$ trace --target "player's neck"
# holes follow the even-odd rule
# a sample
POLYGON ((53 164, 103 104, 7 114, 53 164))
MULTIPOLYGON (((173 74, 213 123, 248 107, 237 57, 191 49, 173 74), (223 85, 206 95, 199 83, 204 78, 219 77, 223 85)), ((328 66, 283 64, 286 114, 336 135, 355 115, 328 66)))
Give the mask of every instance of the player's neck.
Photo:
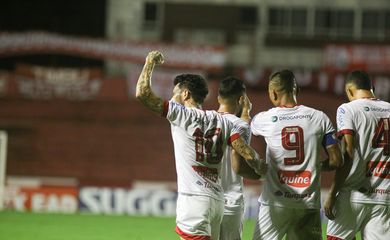
POLYGON ((355 95, 355 99, 375 99, 375 96, 373 92, 372 91, 359 89, 360 90, 356 90, 355 95))
POLYGON ((284 107, 291 108, 296 106, 297 105, 297 101, 295 97, 291 96, 285 96, 287 97, 282 97, 278 105, 278 107, 284 107))
POLYGON ((188 108, 193 108, 202 109, 202 105, 197 103, 196 102, 192 100, 189 100, 184 102, 184 106, 188 108))
POLYGON ((235 111, 237 111, 235 106, 232 106, 228 104, 220 104, 218 111, 219 112, 234 114, 237 112, 235 111))

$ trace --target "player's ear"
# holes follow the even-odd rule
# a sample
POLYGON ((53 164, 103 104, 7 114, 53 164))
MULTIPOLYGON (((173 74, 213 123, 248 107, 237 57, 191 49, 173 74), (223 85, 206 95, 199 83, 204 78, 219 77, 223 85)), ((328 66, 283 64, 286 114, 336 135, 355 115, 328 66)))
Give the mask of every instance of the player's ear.
POLYGON ((272 90, 273 99, 275 102, 278 98, 278 96, 275 90, 272 90))
POLYGON ((241 95, 238 99, 238 103, 241 107, 243 105, 245 100, 245 96, 243 95, 241 95))
POLYGON ((347 90, 349 95, 352 97, 354 97, 354 94, 352 90, 350 89, 352 88, 348 88, 347 90))
POLYGON ((187 89, 186 88, 183 92, 183 100, 185 101, 190 99, 191 98, 191 94, 189 90, 187 89))

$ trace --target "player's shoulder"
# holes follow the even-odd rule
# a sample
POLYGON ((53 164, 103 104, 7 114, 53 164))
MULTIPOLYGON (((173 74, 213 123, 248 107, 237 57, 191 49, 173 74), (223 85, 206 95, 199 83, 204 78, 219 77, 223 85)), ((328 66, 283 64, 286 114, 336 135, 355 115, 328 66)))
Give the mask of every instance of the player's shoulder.
MULTIPOLYGON (((218 122, 220 124, 228 126, 229 125, 233 126, 234 124, 235 118, 234 118, 235 116, 231 114, 221 114, 221 113, 214 110, 208 110, 204 111, 208 122, 211 123, 215 124, 218 122), (231 115, 233 116, 230 116, 231 115)), ((236 121, 238 121, 237 119, 236 121)))
POLYGON ((225 120, 217 111, 213 110, 200 110, 203 111, 204 117, 210 121, 214 121, 212 120, 217 119, 220 121, 225 121, 225 120))
POLYGON ((343 103, 340 105, 338 107, 336 112, 338 116, 340 116, 344 115, 348 112, 349 112, 354 108, 353 105, 355 104, 350 104, 353 102, 346 102, 348 103, 343 103))
POLYGON ((252 122, 255 121, 264 121, 264 119, 268 118, 270 116, 277 115, 277 108, 271 108, 271 109, 264 111, 262 111, 256 114, 253 119, 252 122))
POLYGON ((378 99, 377 99, 373 101, 373 103, 384 108, 390 108, 390 103, 386 101, 378 99))
POLYGON ((235 115, 230 113, 219 113, 222 117, 227 119, 228 120, 232 122, 237 122, 241 120, 242 122, 242 119, 241 119, 235 115))
POLYGON ((220 113, 222 117, 226 119, 235 125, 237 125, 237 126, 246 128, 249 127, 249 124, 245 121, 233 114, 227 113, 220 113))
POLYGON ((315 116, 324 117, 322 116, 326 115, 323 111, 315 108, 304 105, 299 105, 299 110, 303 113, 305 114, 309 114, 315 116))
POLYGON ((176 108, 180 110, 186 110, 187 108, 183 105, 175 101, 171 100, 167 101, 167 102, 170 108, 176 108))
POLYGON ((233 121, 239 119, 241 119, 235 115, 230 113, 220 112, 219 113, 222 117, 227 119, 231 121, 233 121))
POLYGON ((190 108, 183 105, 179 103, 172 100, 169 100, 168 103, 168 105, 170 109, 174 109, 177 112, 192 112, 197 114, 198 115, 203 115, 203 114, 205 111, 201 109, 195 108, 190 108))
POLYGON ((299 105, 299 110, 302 111, 312 112, 316 113, 321 112, 323 111, 316 109, 315 108, 304 105, 299 105))
POLYGON ((361 112, 366 107, 365 104, 365 100, 363 99, 357 99, 355 100, 341 104, 337 109, 337 114, 343 115, 346 114, 352 114, 352 115, 356 112, 361 112))

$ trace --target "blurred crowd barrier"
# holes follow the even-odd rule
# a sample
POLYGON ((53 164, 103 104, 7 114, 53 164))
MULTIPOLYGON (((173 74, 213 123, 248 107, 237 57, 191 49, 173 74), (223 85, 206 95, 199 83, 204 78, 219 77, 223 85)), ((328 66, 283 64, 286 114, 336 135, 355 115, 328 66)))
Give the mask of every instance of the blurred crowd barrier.
MULTIPOLYGON (((175 182, 135 181, 131 187, 107 187, 89 186, 79 187, 74 179, 68 178, 26 178, 10 177, 5 190, 5 196, 4 203, 5 209, 26 212, 61 213, 66 214, 83 213, 113 215, 163 216, 174 217, 176 213, 176 203, 177 195, 175 182)), ((249 185, 244 189, 245 207, 245 219, 256 219, 258 215, 258 198, 261 192, 261 186, 249 185)), ((322 189, 322 197, 326 196, 327 189, 322 189)))
MULTIPOLYGON (((56 67, 56 68, 23 64, 16 64, 14 72, 6 71, 0 71, 0 97, 6 98, 9 97, 13 98, 16 97, 41 100, 48 99, 62 99, 74 101, 93 100, 108 100, 117 99, 124 100, 134 97, 136 84, 143 65, 135 64, 130 64, 127 77, 120 78, 116 78, 117 81, 110 81, 110 77, 104 75, 101 69, 97 68, 66 68, 56 67), (121 84, 124 91, 111 91, 117 86, 118 80, 121 84)), ((344 96, 344 82, 347 72, 328 72, 324 70, 293 69, 300 87, 312 91, 329 94, 336 96, 344 96)), ((155 92, 164 98, 170 98, 172 93, 173 79, 176 75, 183 73, 184 69, 172 68, 165 68, 161 67, 154 70, 153 77, 153 88, 155 92)), ((248 69, 236 68, 231 74, 239 77, 245 81, 249 89, 260 90, 264 90, 267 88, 268 78, 275 69, 268 68, 260 69, 248 69)), ((375 87, 376 96, 381 99, 390 101, 390 74, 380 73, 370 73, 375 87)), ((203 75, 210 81, 215 81, 220 79, 206 70, 194 70, 187 70, 192 73, 203 75)))
POLYGON ((105 39, 83 38, 45 32, 33 32, 12 33, 0 32, 0 56, 9 56, 25 54, 64 54, 99 59, 107 59, 137 63, 143 64, 147 53, 152 50, 158 50, 164 53, 164 56, 169 60, 164 65, 168 67, 173 67, 195 69, 203 68, 205 69, 222 68, 226 60, 226 54, 223 47, 188 45, 167 44, 155 42, 153 43, 122 41, 110 41, 105 39))

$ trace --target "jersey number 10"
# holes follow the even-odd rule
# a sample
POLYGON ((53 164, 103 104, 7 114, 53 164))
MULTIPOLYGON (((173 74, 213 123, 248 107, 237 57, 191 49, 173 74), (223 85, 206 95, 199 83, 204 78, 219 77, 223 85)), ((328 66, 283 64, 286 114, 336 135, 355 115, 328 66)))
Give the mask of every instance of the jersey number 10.
POLYGON ((210 164, 217 164, 221 162, 223 155, 223 149, 222 151, 223 142, 221 134, 221 128, 213 128, 208 130, 204 133, 201 129, 197 128, 193 135, 195 138, 196 161, 201 162, 205 160, 210 164))

